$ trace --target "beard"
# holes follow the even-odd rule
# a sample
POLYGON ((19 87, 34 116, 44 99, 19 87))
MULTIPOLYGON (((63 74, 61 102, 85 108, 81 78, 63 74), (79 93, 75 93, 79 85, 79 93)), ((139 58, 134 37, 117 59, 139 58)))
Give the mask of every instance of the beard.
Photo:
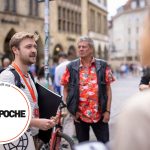
POLYGON ((31 65, 36 63, 36 55, 37 57, 36 53, 33 53, 28 56, 22 56, 20 57, 23 64, 27 65, 31 65))

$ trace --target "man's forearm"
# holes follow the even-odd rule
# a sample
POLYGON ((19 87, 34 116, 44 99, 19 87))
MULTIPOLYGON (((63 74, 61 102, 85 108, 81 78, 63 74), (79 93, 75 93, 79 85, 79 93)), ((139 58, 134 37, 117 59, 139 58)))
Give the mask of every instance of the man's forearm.
POLYGON ((39 118, 32 118, 30 123, 30 127, 35 127, 39 128, 39 125, 38 127, 40 120, 39 122, 39 118))
POLYGON ((68 86, 66 84, 64 87, 63 94, 63 98, 65 102, 66 102, 66 101, 68 94, 68 86))
POLYGON ((109 85, 107 85, 107 102, 106 111, 110 111, 111 107, 112 95, 111 86, 109 85))

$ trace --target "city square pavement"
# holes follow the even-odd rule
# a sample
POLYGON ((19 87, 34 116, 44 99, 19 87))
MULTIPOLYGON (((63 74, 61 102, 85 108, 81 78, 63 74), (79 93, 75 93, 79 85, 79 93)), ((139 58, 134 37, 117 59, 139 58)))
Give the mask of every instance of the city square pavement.
MULTIPOLYGON (((117 118, 117 117, 121 111, 121 110, 124 106, 128 99, 128 98, 132 96, 139 91, 138 88, 140 80, 140 77, 130 76, 132 75, 125 77, 117 79, 116 80, 113 84, 112 82, 112 103, 111 112, 111 116, 109 124, 110 126, 110 142, 113 138, 114 132, 113 133, 114 129, 115 122, 117 118)), ((92 131, 91 132, 91 140, 95 140, 95 137, 92 131)))

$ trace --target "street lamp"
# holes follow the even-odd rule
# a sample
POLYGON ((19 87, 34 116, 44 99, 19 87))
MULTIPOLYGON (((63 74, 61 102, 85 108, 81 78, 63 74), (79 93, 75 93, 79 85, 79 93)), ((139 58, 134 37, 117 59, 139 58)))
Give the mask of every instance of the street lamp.
POLYGON ((44 71, 46 82, 47 80, 47 89, 49 85, 49 79, 48 81, 49 75, 49 65, 48 61, 49 55, 49 45, 50 41, 49 30, 49 1, 54 1, 52 0, 37 0, 37 2, 45 2, 44 21, 44 27, 45 37, 44 52, 44 70, 46 71, 44 71))

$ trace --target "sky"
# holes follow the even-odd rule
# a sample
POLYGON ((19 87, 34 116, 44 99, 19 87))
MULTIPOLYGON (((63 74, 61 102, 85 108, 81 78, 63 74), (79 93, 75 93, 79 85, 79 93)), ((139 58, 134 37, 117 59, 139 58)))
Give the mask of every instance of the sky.
POLYGON ((107 0, 108 7, 108 11, 109 15, 108 13, 108 18, 110 18, 110 17, 115 15, 116 13, 117 8, 125 4, 128 0, 107 0))

